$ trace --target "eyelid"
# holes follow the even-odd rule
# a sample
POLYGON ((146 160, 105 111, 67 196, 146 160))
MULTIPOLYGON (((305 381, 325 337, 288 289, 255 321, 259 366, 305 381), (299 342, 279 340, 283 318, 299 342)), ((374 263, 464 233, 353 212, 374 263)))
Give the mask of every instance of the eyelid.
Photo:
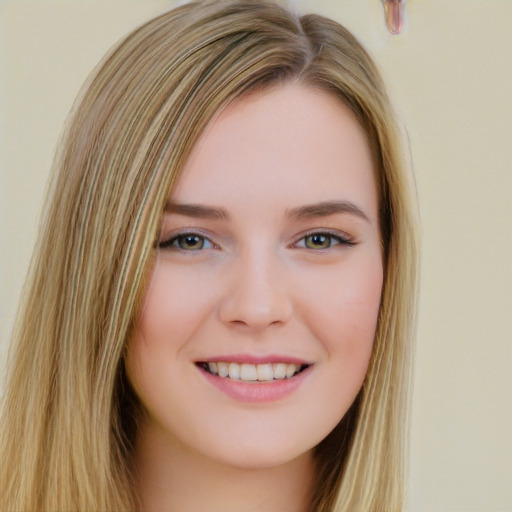
POLYGON ((160 239, 158 243, 158 248, 165 249, 174 249, 178 251, 185 252, 200 252, 204 250, 211 249, 216 249, 220 247, 213 242, 211 238, 205 234, 200 229, 194 228, 186 229, 182 229, 176 230, 166 235, 165 238, 160 239), (187 250, 176 247, 173 246, 173 242, 180 237, 194 235, 202 238, 211 244, 211 247, 198 249, 194 250, 187 250))
MULTIPOLYGON (((292 244, 292 247, 298 247, 298 243, 304 240, 308 237, 314 235, 326 235, 329 237, 337 239, 339 243, 332 245, 335 246, 342 245, 350 247, 356 245, 357 242, 351 236, 344 232, 338 230, 327 228, 316 228, 307 231, 301 234, 299 238, 292 244)), ((315 249, 321 251, 327 249, 315 249)), ((309 250, 315 250, 314 248, 309 250)))
MULTIPOLYGON (((202 252, 205 248, 198 249, 194 251, 190 250, 181 249, 172 245, 175 240, 180 237, 190 235, 195 235, 202 238, 212 246, 205 249, 218 249, 219 247, 213 240, 200 229, 194 228, 184 228, 174 231, 168 234, 162 239, 158 241, 158 248, 167 249, 175 249, 184 252, 202 252)), ((353 246, 358 243, 351 236, 344 232, 335 229, 325 228, 315 228, 302 233, 291 245, 291 247, 307 248, 306 247, 297 245, 308 237, 314 235, 325 235, 335 239, 339 242, 328 248, 340 245, 347 246, 353 246)), ((327 249, 316 249, 318 251, 327 249)))

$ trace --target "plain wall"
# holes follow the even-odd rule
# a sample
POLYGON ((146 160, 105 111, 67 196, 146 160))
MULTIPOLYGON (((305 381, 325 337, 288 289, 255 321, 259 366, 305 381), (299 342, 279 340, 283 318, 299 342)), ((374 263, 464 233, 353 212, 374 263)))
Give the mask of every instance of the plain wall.
MULTIPOLYGON (((511 0, 405 0, 405 28, 400 36, 391 36, 385 28, 382 4, 377 0, 304 0, 295 2, 302 11, 314 10, 338 19, 356 34, 380 65, 408 131, 421 204, 424 252, 412 430, 410 512, 512 512, 512 49, 512 4, 511 0)), ((80 85, 108 48, 130 29, 177 3, 172 1, 40 0, 2 0, 0 10, 0 364, 3 369, 11 326, 35 237, 38 213, 59 131, 80 85)))

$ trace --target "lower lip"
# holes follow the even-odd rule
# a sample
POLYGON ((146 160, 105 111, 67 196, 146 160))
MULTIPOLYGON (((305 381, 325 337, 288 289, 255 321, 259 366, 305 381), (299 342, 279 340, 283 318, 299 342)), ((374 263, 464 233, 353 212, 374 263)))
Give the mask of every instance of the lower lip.
POLYGON ((235 380, 228 378, 219 377, 208 372, 199 366, 198 368, 208 381, 218 389, 230 397, 240 401, 254 403, 270 402, 283 399, 291 395, 300 386, 310 373, 312 366, 310 366, 291 378, 262 382, 247 382, 240 380, 235 380))

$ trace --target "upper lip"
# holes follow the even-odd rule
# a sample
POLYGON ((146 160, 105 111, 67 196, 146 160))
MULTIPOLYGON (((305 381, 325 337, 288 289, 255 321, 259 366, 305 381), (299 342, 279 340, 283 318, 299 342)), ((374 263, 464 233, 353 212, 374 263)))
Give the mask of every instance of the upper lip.
POLYGON ((236 354, 227 354, 223 355, 215 356, 199 360, 196 362, 231 362, 241 364, 252 364, 254 365, 270 363, 284 363, 302 365, 310 365, 313 363, 307 360, 291 356, 274 354, 264 355, 236 354))

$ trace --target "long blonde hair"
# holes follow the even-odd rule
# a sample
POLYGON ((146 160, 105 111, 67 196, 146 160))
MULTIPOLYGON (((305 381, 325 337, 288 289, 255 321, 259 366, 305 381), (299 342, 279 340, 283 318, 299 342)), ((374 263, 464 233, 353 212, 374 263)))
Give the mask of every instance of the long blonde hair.
POLYGON ((251 91, 292 81, 329 91, 350 107, 365 132, 373 156, 379 192, 385 279, 374 349, 365 383, 354 405, 336 429, 316 448, 317 490, 310 508, 316 512, 395 511, 402 510, 407 418, 415 309, 417 256, 415 193, 403 160, 402 137, 379 73, 370 57, 353 36, 338 23, 317 15, 296 16, 272 2, 248 1, 193 2, 163 14, 132 32, 107 55, 84 87, 73 108, 59 145, 44 215, 12 339, 0 429, 0 509, 4 512, 37 511, 116 511, 137 509, 137 498, 132 493, 130 467, 137 403, 125 379, 123 358, 152 263, 162 210, 178 173, 206 124, 226 105, 251 91))

